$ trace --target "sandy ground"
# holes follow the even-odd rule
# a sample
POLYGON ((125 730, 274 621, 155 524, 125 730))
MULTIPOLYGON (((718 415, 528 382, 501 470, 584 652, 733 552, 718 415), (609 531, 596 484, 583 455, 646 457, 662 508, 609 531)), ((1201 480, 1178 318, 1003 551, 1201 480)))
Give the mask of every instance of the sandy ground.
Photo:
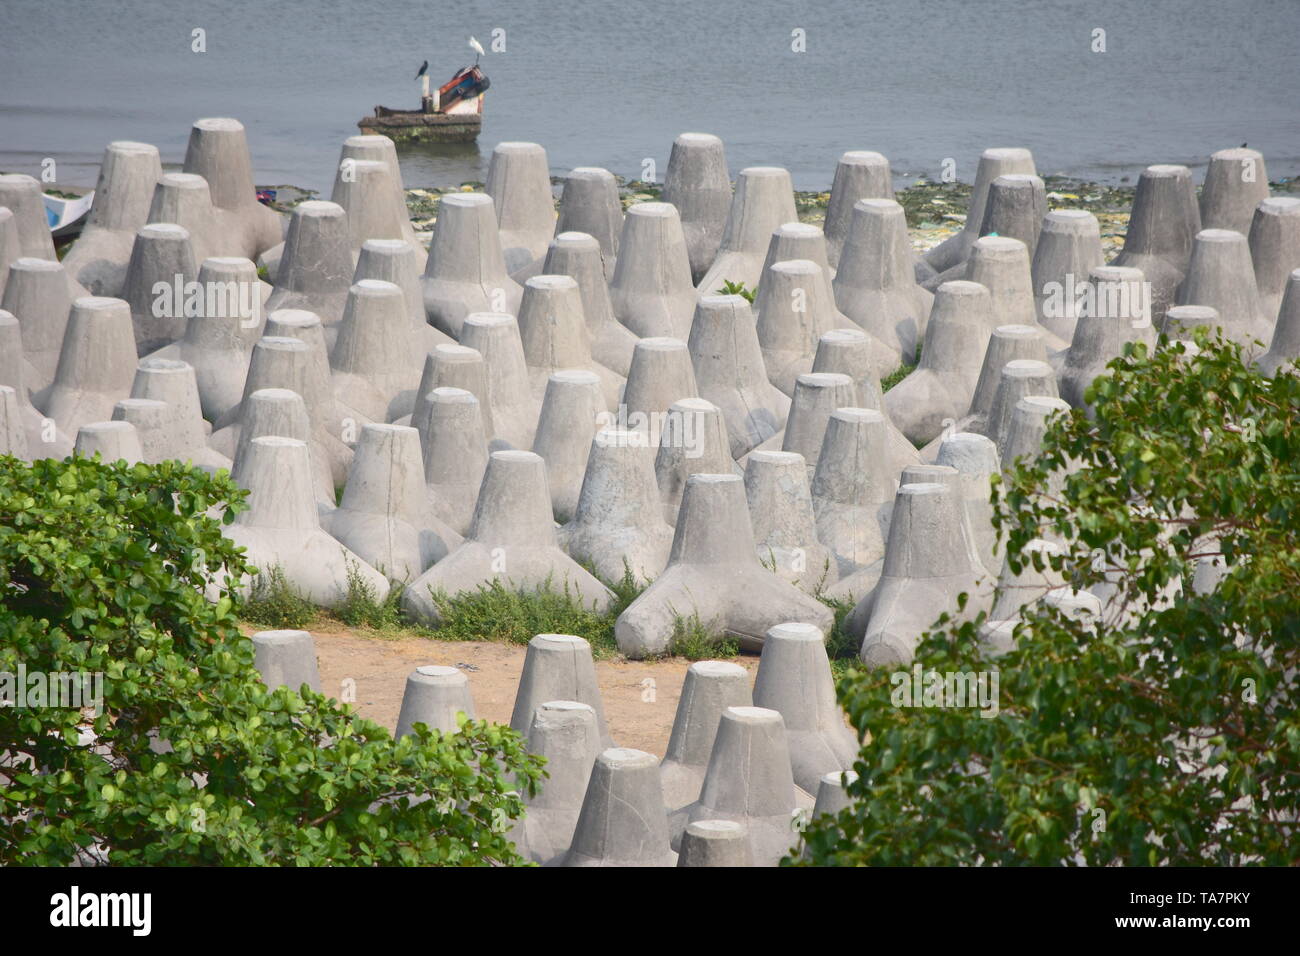
MULTIPOLYGON (((391 729, 395 728, 407 675, 418 666, 430 664, 458 666, 468 674, 477 718, 505 724, 509 721, 527 648, 520 645, 486 642, 446 642, 416 637, 389 639, 361 636, 342 627, 313 630, 323 693, 339 697, 348 678, 355 682, 355 707, 361 715, 391 729)), ((621 660, 596 661, 596 672, 611 733, 619 746, 643 750, 663 758, 689 662, 679 659, 654 663, 621 660)), ((758 666, 758 655, 741 655, 734 660, 754 675, 758 666)))

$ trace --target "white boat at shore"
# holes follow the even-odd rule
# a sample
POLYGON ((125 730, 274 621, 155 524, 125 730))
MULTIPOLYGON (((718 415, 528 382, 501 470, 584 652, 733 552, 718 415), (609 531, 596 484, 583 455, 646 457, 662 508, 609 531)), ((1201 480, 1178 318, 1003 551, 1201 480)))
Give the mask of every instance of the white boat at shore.
POLYGON ((86 217, 92 205, 95 194, 93 190, 84 195, 71 198, 60 197, 47 194, 42 196, 45 207, 47 219, 52 235, 57 238, 79 233, 86 217))

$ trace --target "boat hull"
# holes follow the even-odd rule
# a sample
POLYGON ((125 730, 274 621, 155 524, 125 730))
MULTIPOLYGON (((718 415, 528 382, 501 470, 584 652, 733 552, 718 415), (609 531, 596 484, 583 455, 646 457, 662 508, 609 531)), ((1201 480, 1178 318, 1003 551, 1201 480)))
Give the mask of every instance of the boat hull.
POLYGON ((375 115, 366 117, 359 121, 358 126, 363 132, 384 134, 395 141, 448 143, 453 142, 471 142, 477 140, 482 124, 482 116, 477 113, 427 113, 420 111, 402 111, 376 107, 375 115))

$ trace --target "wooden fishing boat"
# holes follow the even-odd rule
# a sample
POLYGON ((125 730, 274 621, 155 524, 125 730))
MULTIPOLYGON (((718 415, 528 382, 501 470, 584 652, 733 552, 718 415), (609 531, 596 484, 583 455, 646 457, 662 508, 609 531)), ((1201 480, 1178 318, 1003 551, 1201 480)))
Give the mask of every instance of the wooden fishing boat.
POLYGON ((384 134, 395 141, 420 142, 474 142, 481 130, 484 94, 491 83, 478 65, 461 69, 433 95, 423 95, 420 110, 404 110, 375 106, 373 115, 359 121, 358 126, 363 132, 384 134))

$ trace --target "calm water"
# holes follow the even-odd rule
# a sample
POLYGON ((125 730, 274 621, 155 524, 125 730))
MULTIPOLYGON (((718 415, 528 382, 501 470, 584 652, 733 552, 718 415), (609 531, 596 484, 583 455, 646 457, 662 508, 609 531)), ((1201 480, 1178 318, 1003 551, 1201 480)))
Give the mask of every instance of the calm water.
POLYGON ((93 185, 104 144, 117 138, 158 144, 166 164, 182 161, 190 123, 202 116, 236 116, 248 127, 257 181, 329 189, 340 143, 377 102, 394 107, 419 103, 415 72, 426 57, 436 85, 473 60, 468 35, 490 46, 494 28, 505 29, 505 52, 489 53, 481 63, 492 81, 479 145, 408 151, 402 157, 406 185, 450 185, 483 178, 492 145, 504 139, 542 142, 556 174, 577 165, 598 165, 632 178, 653 157, 661 180, 672 140, 682 130, 708 131, 723 136, 732 173, 749 164, 789 167, 800 189, 825 188, 844 149, 875 149, 889 156, 901 183, 924 172, 937 179, 944 157, 956 158, 958 178, 970 180, 981 148, 1011 144, 1032 148, 1040 171, 1114 182, 1156 161, 1201 165, 1212 150, 1247 143, 1263 151, 1271 178, 1300 174, 1300 4, 1293 0, 817 0, 707 0, 642 3, 583 0, 517 3, 414 0, 0 0, 0 170, 38 173, 41 157, 54 156, 64 185, 93 185), (1092 29, 1105 28, 1107 53, 1091 53, 1092 29), (191 30, 207 32, 207 53, 191 53, 191 30), (805 30, 807 53, 791 52, 793 29, 805 30))

